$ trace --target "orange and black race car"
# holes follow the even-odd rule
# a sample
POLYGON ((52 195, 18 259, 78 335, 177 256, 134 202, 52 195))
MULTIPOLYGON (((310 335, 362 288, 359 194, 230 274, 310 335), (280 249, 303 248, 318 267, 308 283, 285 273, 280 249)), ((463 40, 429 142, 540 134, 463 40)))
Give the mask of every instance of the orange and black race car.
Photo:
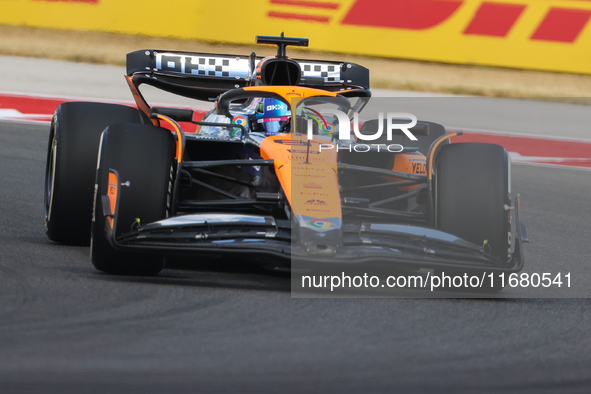
POLYGON ((371 103, 368 69, 353 63, 290 59, 286 54, 287 45, 307 46, 308 39, 258 36, 257 43, 278 45, 276 57, 243 56, 149 50, 128 53, 126 78, 138 108, 111 104, 78 102, 61 104, 54 115, 49 141, 45 187, 45 225, 50 240, 71 245, 91 242, 92 264, 102 272, 147 275, 157 274, 164 266, 166 257, 176 254, 194 256, 195 262, 204 255, 229 256, 269 268, 288 269, 293 265, 367 264, 410 270, 438 270, 478 272, 519 272, 523 265, 522 242, 527 241, 524 224, 519 220, 519 196, 511 196, 510 158, 504 148, 498 145, 448 142, 461 133, 449 133, 438 123, 419 121, 410 114, 367 120, 359 126, 358 113, 371 103), (192 109, 150 107, 140 92, 140 85, 148 85, 185 97, 215 103, 215 107, 197 122, 192 109))

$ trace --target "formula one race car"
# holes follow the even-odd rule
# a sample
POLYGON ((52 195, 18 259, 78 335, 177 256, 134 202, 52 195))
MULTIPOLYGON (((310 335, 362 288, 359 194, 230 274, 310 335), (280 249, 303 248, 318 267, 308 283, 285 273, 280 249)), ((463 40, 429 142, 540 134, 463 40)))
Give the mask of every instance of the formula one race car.
POLYGON ((451 270, 474 272, 519 272, 523 265, 522 241, 526 241, 525 228, 519 217, 519 196, 511 197, 510 159, 505 149, 498 145, 471 143, 449 143, 449 139, 462 133, 447 133, 444 127, 432 122, 398 119, 367 119, 353 137, 344 132, 358 113, 370 103, 369 70, 357 64, 287 58, 286 45, 308 46, 308 39, 283 37, 257 36, 257 43, 278 45, 276 57, 243 56, 149 50, 128 53, 126 78, 138 108, 104 103, 71 102, 60 105, 54 116, 50 133, 45 186, 45 227, 50 240, 67 244, 91 243, 92 262, 98 270, 115 274, 154 275, 164 267, 166 257, 177 254, 199 258, 206 255, 231 256, 266 267, 289 269, 292 263, 331 264, 369 264, 415 270, 451 270), (150 107, 138 89, 143 84, 193 99, 215 102, 215 107, 198 122, 192 109, 150 107), (377 132, 400 125, 399 135, 380 136, 377 132))

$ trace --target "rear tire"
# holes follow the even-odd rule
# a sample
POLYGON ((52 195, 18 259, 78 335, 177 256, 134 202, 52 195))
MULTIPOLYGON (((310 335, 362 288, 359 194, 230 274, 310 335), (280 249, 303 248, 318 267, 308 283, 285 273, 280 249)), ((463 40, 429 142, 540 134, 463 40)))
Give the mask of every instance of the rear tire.
POLYGON ((142 275, 155 275, 164 268, 164 256, 152 253, 124 252, 114 249, 105 237, 105 228, 106 218, 103 213, 101 196, 107 195, 109 170, 114 168, 120 176, 120 183, 127 184, 119 186, 119 204, 117 221, 116 236, 129 231, 136 218, 140 218, 142 225, 166 218, 169 210, 174 154, 174 140, 169 130, 149 125, 117 124, 108 127, 103 133, 96 177, 96 192, 94 198, 94 216, 92 224, 91 245, 91 256, 93 265, 99 270, 111 274, 142 275))
POLYGON ((45 229, 50 240, 66 244, 88 245, 90 238, 90 228, 95 176, 99 142, 102 131, 109 125, 115 123, 140 123, 139 111, 135 108, 114 104, 79 102, 62 103, 55 112, 51 126, 48 148, 45 178, 45 229))
MULTIPOLYGON (((456 143, 442 147, 437 157, 436 172, 436 197, 435 195, 437 228, 457 236, 477 245, 483 245, 486 239, 491 254, 504 262, 508 261, 510 244, 510 211, 505 209, 505 206, 511 206, 510 161, 507 151, 500 145, 477 143, 456 143)), ((501 289, 496 286, 490 290, 496 291, 501 289)))

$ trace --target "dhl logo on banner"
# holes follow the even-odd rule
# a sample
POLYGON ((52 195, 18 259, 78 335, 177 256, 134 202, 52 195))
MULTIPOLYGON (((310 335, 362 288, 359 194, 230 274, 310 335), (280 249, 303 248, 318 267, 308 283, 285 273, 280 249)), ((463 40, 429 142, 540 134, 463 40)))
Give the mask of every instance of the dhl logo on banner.
POLYGON ((312 49, 349 53, 464 64, 476 64, 591 74, 591 32, 589 26, 591 15, 591 0, 252 0, 248 2, 229 0, 181 0, 165 3, 155 0, 1 0, 0 23, 69 29, 98 30, 236 43, 252 44, 256 34, 276 35, 283 31, 290 36, 309 37, 312 49))

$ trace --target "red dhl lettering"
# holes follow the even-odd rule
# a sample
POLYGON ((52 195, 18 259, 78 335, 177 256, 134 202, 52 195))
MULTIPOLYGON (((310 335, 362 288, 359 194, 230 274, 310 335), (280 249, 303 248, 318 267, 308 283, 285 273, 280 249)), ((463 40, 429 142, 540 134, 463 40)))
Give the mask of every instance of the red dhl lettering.
POLYGON ((464 0, 357 0, 349 11, 342 23, 346 25, 368 26, 420 30, 428 29, 438 25, 452 16, 459 8, 463 4, 464 0))

